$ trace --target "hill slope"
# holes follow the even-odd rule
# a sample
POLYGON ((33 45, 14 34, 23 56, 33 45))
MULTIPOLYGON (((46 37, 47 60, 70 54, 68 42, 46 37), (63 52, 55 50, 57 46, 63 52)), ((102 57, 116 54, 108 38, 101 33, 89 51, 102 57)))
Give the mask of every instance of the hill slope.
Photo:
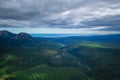
POLYGON ((120 67, 119 60, 120 62, 119 56, 120 58, 119 38, 116 37, 120 35, 101 36, 81 37, 74 37, 54 38, 35 38, 26 33, 22 33, 16 34, 6 31, 0 31, 0 80, 119 80, 120 78, 120 67), (114 41, 115 37, 116 38, 118 39, 114 41))

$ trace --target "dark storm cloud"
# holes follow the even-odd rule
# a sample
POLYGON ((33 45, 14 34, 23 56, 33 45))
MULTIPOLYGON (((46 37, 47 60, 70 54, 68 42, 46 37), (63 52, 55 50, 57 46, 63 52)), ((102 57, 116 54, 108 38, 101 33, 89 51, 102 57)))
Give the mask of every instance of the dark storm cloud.
POLYGON ((116 27, 120 25, 120 15, 115 15, 111 16, 104 16, 100 18, 93 19, 83 22, 83 24, 87 24, 89 26, 112 26, 116 27))
POLYGON ((119 27, 120 23, 120 9, 119 4, 120 6, 120 1, 118 0, 73 0, 75 1, 71 0, 0 0, 0 27, 39 27, 46 28, 44 27, 53 28, 69 28, 67 29, 74 28, 94 28, 103 26, 107 27, 103 30, 120 30, 119 27))
POLYGON ((13 9, 2 9, 4 8, 0 9, 0 19, 8 19, 21 20, 26 20, 30 19, 38 13, 33 12, 25 13, 21 13, 20 11, 13 9))

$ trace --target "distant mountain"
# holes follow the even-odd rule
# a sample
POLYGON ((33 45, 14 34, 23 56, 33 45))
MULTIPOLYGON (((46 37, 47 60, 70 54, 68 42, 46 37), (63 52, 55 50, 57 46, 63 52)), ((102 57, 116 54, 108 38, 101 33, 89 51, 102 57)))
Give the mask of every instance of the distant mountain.
POLYGON ((32 36, 26 33, 23 33, 15 34, 11 32, 4 30, 2 31, 0 31, 0 38, 3 39, 18 40, 32 40, 34 38, 32 36))
POLYGON ((15 34, 8 31, 0 31, 0 79, 3 80, 120 80, 120 63, 119 65, 120 59, 120 35, 115 35, 95 36, 80 36, 60 37, 45 38, 41 37, 33 37, 26 33, 23 33, 15 34))
POLYGON ((0 38, 11 38, 17 35, 15 34, 14 34, 8 31, 4 30, 2 31, 0 31, 0 38))
POLYGON ((11 39, 18 40, 33 40, 33 37, 30 35, 26 33, 20 33, 18 34, 11 39))
POLYGON ((47 38, 39 38, 33 37, 30 35, 26 33, 20 32, 22 33, 15 34, 11 32, 7 31, 3 30, 5 31, 0 31, 0 47, 13 46, 18 46, 16 47, 21 46, 30 46, 45 47, 52 47, 56 48, 61 47, 61 44, 53 41, 47 38))
POLYGON ((109 46, 113 46, 114 44, 114 48, 116 45, 118 47, 120 43, 120 34, 116 34, 114 35, 100 35, 86 36, 75 36, 63 37, 59 37, 51 38, 51 40, 53 40, 55 42, 61 43, 65 45, 68 45, 80 43, 92 42, 95 43, 105 44, 109 46))

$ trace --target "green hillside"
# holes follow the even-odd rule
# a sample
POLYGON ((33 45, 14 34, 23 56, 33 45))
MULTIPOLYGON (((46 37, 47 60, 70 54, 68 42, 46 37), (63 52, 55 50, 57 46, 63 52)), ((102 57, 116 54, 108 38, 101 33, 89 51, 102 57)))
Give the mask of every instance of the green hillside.
POLYGON ((120 49, 116 48, 118 49, 114 48, 105 46, 98 44, 94 44, 90 43, 92 44, 88 43, 90 44, 81 44, 68 46, 64 49, 72 55, 78 58, 81 64, 86 65, 90 68, 89 69, 88 74, 94 77, 95 77, 96 80, 107 80, 105 79, 114 80, 115 78, 119 79, 120 77, 119 78, 120 74, 119 76, 120 72, 120 63, 119 65, 120 58, 119 58, 120 56, 119 51, 120 53, 120 49))
POLYGON ((120 59, 120 49, 118 44, 114 44, 114 45, 109 42, 109 45, 101 42, 102 41, 94 41, 94 42, 90 40, 86 41, 81 41, 80 38, 74 40, 74 38, 64 38, 56 41, 56 39, 44 38, 34 38, 30 36, 26 33, 25 35, 30 37, 20 37, 18 36, 14 38, 16 39, 10 38, 0 38, 0 80, 120 80, 120 63, 119 65, 120 59), (75 42, 73 44, 72 40, 73 41, 75 42), (69 41, 68 43, 66 42, 69 41))

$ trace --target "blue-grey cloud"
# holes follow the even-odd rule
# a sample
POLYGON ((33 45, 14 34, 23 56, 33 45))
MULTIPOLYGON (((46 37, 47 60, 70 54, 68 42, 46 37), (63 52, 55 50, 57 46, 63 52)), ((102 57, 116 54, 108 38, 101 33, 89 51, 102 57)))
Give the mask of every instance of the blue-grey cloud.
POLYGON ((115 31, 119 31, 120 29, 120 7, 120 1, 118 0, 73 0, 75 1, 71 0, 0 0, 0 28, 7 27, 29 27, 52 28, 68 28, 66 29, 75 28, 94 28, 104 26, 105 28, 99 30, 106 30, 115 31))
POLYGON ((83 21, 82 23, 88 26, 104 26, 109 27, 103 30, 111 30, 120 31, 120 15, 113 15, 111 16, 107 15, 109 16, 104 16, 100 18, 97 18, 89 20, 83 21))
POLYGON ((114 26, 115 27, 120 26, 120 15, 113 15, 111 16, 107 15, 109 16, 104 16, 100 18, 97 18, 86 21, 83 22, 83 24, 86 24, 90 26, 114 26))

